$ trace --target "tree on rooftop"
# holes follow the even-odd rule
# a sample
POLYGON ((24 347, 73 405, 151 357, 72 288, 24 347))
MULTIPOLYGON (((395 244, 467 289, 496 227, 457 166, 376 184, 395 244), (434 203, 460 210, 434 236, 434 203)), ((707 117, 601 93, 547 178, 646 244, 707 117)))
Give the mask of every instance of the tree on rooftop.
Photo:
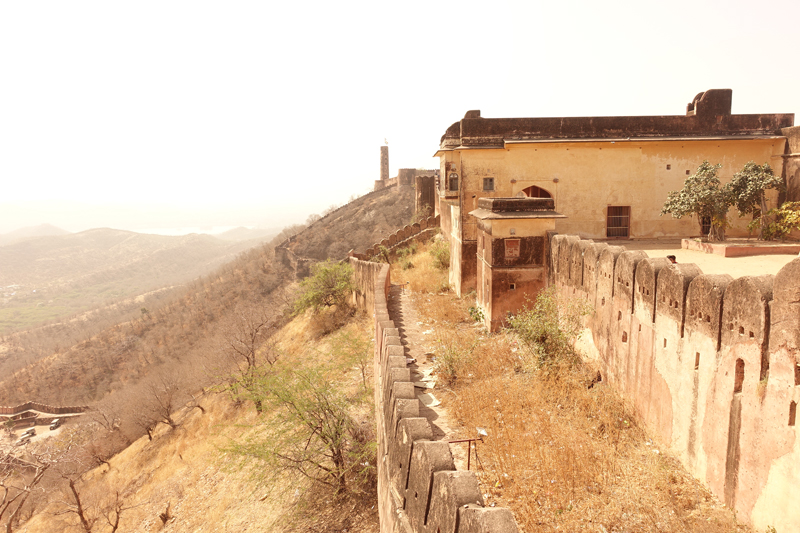
POLYGON ((696 215, 703 235, 703 221, 710 221, 710 230, 707 236, 709 240, 725 240, 725 230, 727 226, 727 212, 731 204, 730 191, 722 186, 716 172, 721 168, 721 164, 711 165, 706 159, 698 168, 696 172, 685 180, 683 190, 670 192, 661 210, 661 215, 670 214, 675 218, 679 219, 685 216, 696 215))
POLYGON ((780 176, 775 176, 769 164, 759 165, 751 161, 744 165, 742 170, 734 174, 732 181, 725 186, 733 204, 737 209, 740 216, 752 215, 753 221, 749 228, 759 227, 758 239, 764 239, 764 231, 767 224, 767 218, 768 212, 766 200, 766 191, 772 189, 780 191, 785 187, 780 176))

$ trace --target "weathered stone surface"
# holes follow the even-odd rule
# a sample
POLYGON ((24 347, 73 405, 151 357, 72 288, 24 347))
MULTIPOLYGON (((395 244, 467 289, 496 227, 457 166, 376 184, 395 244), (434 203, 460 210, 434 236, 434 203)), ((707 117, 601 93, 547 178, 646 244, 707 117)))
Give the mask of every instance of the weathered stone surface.
POLYGON ((774 281, 774 298, 772 308, 770 349, 784 345, 790 350, 800 350, 800 257, 784 266, 777 274, 774 281))
POLYGON ((582 289, 584 281, 584 255, 587 249, 591 248, 593 241, 589 240, 581 240, 575 243, 574 243, 571 249, 570 279, 570 283, 574 288, 582 289))
POLYGON ((613 296, 615 283, 614 272, 617 259, 625 250, 622 246, 608 246, 599 253, 598 259, 597 290, 598 298, 604 297, 609 299, 613 296))
POLYGON ((557 276, 558 281, 566 286, 570 286, 571 284, 570 280, 572 256, 572 246, 580 240, 577 236, 569 235, 571 236, 565 236, 560 242, 558 250, 558 272, 557 276))
POLYGON ((645 258, 637 264, 635 273, 634 294, 634 312, 639 320, 645 323, 653 323, 655 319, 656 279, 661 270, 671 264, 669 260, 665 258, 645 258))
POLYGON ((402 496, 401 507, 405 507, 405 493, 408 483, 409 467, 413 445, 415 441, 428 441, 433 438, 432 429, 428 420, 422 417, 408 417, 400 420, 397 429, 396 438, 391 441, 389 449, 388 465, 384 465, 390 473, 392 483, 396 493, 402 496))
POLYGON ((434 473, 430 508, 425 530, 432 533, 456 533, 456 528, 458 509, 468 504, 475 504, 483 506, 484 502, 474 472, 464 471, 444 471, 434 473))
POLYGON ((774 276, 766 275, 764 276, 747 276, 736 279, 726 289, 723 302, 722 333, 722 344, 729 346, 742 342, 754 342, 761 346, 767 341, 768 309, 768 303, 772 300, 772 296, 774 276))
POLYGON ((463 507, 459 508, 460 517, 458 533, 518 533, 518 528, 513 516, 509 509, 503 508, 486 508, 473 505, 468 505, 463 507))
POLYGON ((397 399, 394 403, 393 415, 390 424, 387 428, 387 436, 392 439, 396 437, 397 428, 401 420, 405 418, 418 418, 420 415, 420 401, 417 399, 397 399))
POLYGON ((719 349, 719 344, 722 315, 723 296, 727 287, 734 279, 729 275, 700 275, 693 279, 690 283, 686 299, 686 307, 685 332, 691 331, 698 332, 713 340, 716 349, 719 349))
POLYGON ((419 532, 423 531, 429 508, 431 490, 433 482, 433 473, 441 471, 454 471, 455 467, 449 445, 442 441, 416 441, 412 451, 408 486, 406 490, 406 510, 415 531, 419 532))
POLYGON ((656 298, 655 311, 656 317, 664 317, 670 319, 676 326, 675 335, 683 337, 683 327, 685 319, 685 305, 686 295, 691 281, 703 273, 696 264, 669 264, 658 272, 655 294, 656 298))
POLYGON ((631 310, 633 310, 633 304, 634 284, 636 267, 640 261, 648 258, 646 253, 642 251, 625 251, 619 255, 615 264, 614 279, 614 297, 625 300, 629 303, 631 310))

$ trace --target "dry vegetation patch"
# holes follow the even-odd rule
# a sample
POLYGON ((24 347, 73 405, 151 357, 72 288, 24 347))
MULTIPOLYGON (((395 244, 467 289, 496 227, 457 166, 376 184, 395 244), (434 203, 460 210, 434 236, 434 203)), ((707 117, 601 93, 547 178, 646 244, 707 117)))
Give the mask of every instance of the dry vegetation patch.
POLYGON ((629 405, 612 389, 597 379, 598 369, 588 363, 564 361, 542 366, 537 362, 540 355, 527 353, 525 344, 511 331, 490 335, 470 318, 469 309, 475 297, 456 298, 450 293, 441 291, 439 284, 447 271, 433 267, 434 259, 427 245, 408 258, 413 267, 403 269, 399 263, 392 266, 392 283, 409 283, 418 313, 437 338, 434 350, 439 378, 437 386, 450 417, 462 425, 465 435, 475 436, 477 427, 485 428, 489 436, 477 444, 478 475, 486 503, 510 507, 523 531, 670 532, 716 532, 749 531, 698 482, 690 476, 662 445, 650 439, 629 405))
MULTIPOLYGON (((112 531, 105 518, 116 502, 121 500, 124 506, 118 531, 142 532, 295 531, 345 531, 365 533, 378 531, 374 473, 374 454, 368 459, 359 486, 338 494, 322 484, 316 484, 288 470, 272 473, 264 470, 264 461, 232 452, 238 444, 270 441, 274 427, 267 422, 276 412, 257 413, 252 403, 239 401, 226 393, 210 393, 172 415, 181 422, 174 428, 159 423, 151 440, 143 436, 104 464, 85 473, 75 484, 84 502, 87 517, 96 519, 92 532, 112 531)), ((277 333, 274 340, 281 353, 280 365, 294 369, 320 367, 329 387, 349 399, 371 399, 369 369, 364 367, 361 352, 372 353, 371 321, 363 316, 356 316, 331 335, 316 339, 311 330, 312 316, 304 315, 293 320, 277 333)), ((65 512, 72 495, 64 491, 47 495, 28 522, 14 531, 34 533, 84 531, 76 514, 65 512)), ((350 414, 357 434, 367 441, 374 438, 374 414, 370 403, 355 400, 350 414)))

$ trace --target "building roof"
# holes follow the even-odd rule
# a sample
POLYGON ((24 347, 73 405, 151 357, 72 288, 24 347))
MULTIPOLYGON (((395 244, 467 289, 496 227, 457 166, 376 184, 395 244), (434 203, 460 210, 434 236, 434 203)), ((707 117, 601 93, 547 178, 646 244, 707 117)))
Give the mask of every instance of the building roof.
POLYGON ((675 140, 708 140, 753 139, 783 137, 781 129, 794 126, 794 114, 759 114, 731 115, 732 89, 712 89, 699 94, 687 106, 686 115, 663 116, 582 117, 530 118, 482 118, 478 110, 468 111, 464 118, 450 126, 441 138, 440 149, 445 151, 475 148, 503 148, 507 144, 527 142, 555 142, 605 140, 612 141, 675 140))
POLYGON ((567 218, 554 210, 554 200, 550 198, 515 197, 507 198, 489 197, 478 199, 478 209, 471 211, 469 214, 479 219, 523 219, 546 218, 567 218))

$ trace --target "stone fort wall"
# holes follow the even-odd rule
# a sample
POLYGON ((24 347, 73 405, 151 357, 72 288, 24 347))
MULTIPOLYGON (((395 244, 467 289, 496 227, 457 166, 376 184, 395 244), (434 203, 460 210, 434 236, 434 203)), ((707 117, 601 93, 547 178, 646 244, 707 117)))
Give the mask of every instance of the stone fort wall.
POLYGON ((509 509, 485 507, 474 471, 457 471, 447 441, 433 441, 432 429, 428 420, 420 415, 420 405, 416 395, 398 330, 389 315, 387 300, 390 286, 389 265, 364 261, 351 256, 350 261, 354 268, 356 285, 355 298, 361 308, 375 315, 375 336, 374 373, 378 445, 377 459, 378 471, 378 501, 381 531, 416 533, 430 532, 443 533, 510 533, 519 531, 509 509))
POLYGON ((564 294, 589 300, 595 310, 585 323, 605 378, 632 402, 646 425, 667 445, 693 475, 704 482, 722 500, 758 528, 776 527, 778 531, 800 531, 800 517, 793 500, 800 482, 800 442, 795 417, 800 390, 800 257, 785 266, 777 275, 751 276, 734 279, 727 275, 706 275, 694 264, 672 264, 665 258, 651 258, 645 253, 571 236, 551 234, 549 281, 564 294))

